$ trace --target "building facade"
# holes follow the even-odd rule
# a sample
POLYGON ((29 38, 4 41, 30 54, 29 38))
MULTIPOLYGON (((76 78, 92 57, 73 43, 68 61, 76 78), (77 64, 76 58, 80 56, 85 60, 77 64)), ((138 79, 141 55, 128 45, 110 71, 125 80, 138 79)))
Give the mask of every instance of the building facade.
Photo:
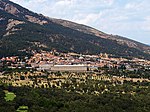
POLYGON ((51 67, 51 71, 68 71, 81 72, 86 72, 88 70, 87 66, 83 65, 55 65, 51 67))

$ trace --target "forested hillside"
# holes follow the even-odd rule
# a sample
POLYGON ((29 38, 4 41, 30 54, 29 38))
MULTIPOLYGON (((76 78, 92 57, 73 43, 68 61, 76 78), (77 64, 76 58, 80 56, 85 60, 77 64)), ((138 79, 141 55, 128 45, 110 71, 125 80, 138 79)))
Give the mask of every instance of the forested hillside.
POLYGON ((18 5, 7 0, 1 0, 0 3, 0 28, 1 26, 0 33, 0 57, 6 56, 19 55, 27 55, 32 54, 32 51, 48 50, 49 51, 53 49, 56 49, 57 51, 64 52, 73 52, 87 54, 93 54, 106 53, 111 54, 116 56, 129 57, 136 57, 150 59, 149 50, 150 52, 150 47, 146 45, 119 36, 109 35, 97 30, 90 27, 78 24, 63 20, 52 19, 44 16, 43 15, 34 13, 18 5))

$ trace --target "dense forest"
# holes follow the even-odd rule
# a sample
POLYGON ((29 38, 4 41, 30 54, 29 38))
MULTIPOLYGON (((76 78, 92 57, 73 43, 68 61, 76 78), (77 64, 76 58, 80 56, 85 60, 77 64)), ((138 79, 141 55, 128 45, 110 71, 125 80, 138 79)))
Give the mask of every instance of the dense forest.
MULTIPOLYGON (((88 112, 120 112, 149 112, 150 110, 150 93, 149 95, 150 88, 149 83, 139 83, 127 82, 122 85, 117 85, 115 88, 111 83, 102 81, 103 82, 99 82, 101 85, 106 85, 106 83, 109 90, 110 91, 106 91, 102 94, 96 95, 92 94, 92 91, 97 88, 97 91, 98 87, 89 86, 94 83, 96 84, 97 82, 91 82, 86 84, 88 85, 81 85, 79 89, 83 88, 84 89, 90 88, 89 89, 90 93, 78 94, 80 93, 73 92, 73 88, 71 91, 67 91, 66 87, 63 88, 65 89, 59 89, 54 87, 52 88, 31 88, 26 86, 22 87, 14 87, 3 84, 0 85, 0 111, 3 112, 13 112, 17 110, 20 106, 24 106, 28 107, 28 111, 31 112, 88 112), (4 97, 5 97, 4 89, 6 91, 13 92, 16 96, 13 101, 6 101, 4 97), (122 92, 124 91, 125 93, 122 92)), ((101 88, 99 88, 99 91, 104 90, 105 86, 101 86, 101 88)))

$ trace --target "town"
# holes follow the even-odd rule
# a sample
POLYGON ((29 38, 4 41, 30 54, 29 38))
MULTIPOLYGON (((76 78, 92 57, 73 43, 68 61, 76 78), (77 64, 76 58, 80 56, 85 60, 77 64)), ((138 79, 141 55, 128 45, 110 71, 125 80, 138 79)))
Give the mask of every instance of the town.
POLYGON ((55 51, 47 52, 43 51, 40 53, 34 53, 34 55, 30 57, 20 57, 18 56, 1 58, 0 63, 0 78, 2 83, 5 83, 10 84, 14 86, 23 86, 38 87, 42 87, 46 88, 53 87, 61 88, 63 84, 67 83, 72 84, 73 78, 78 84, 84 82, 88 80, 88 79, 95 80, 100 80, 112 82, 118 82, 118 80, 121 84, 125 82, 125 81, 140 82, 150 82, 150 78, 149 74, 150 68, 150 61, 136 58, 131 59, 121 58, 117 58, 111 57, 111 55, 104 53, 103 55, 102 53, 98 55, 85 55, 74 53, 60 53, 54 50, 55 51))

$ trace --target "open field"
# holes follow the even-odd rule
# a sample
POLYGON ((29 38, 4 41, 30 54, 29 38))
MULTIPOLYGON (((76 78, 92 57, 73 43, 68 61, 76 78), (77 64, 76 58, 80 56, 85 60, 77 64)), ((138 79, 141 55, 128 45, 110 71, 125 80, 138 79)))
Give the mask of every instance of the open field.
POLYGON ((13 101, 16 96, 13 92, 11 92, 5 91, 5 100, 8 101, 13 101))
POLYGON ((18 107, 17 112, 28 112, 28 106, 19 106, 19 109, 18 107))

